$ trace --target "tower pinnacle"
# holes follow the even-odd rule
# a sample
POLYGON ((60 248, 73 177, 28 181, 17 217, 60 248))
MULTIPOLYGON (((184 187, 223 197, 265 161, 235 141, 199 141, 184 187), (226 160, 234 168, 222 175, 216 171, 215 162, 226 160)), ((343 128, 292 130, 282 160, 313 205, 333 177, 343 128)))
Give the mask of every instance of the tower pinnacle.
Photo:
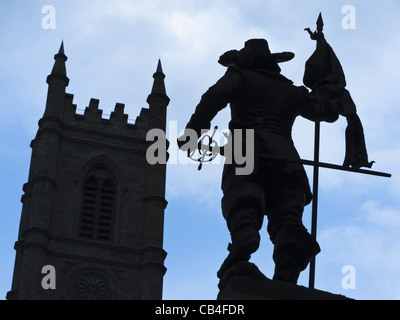
POLYGON ((157 70, 156 68, 156 73, 163 73, 161 62, 160 58, 158 61, 157 70))
POLYGON ((58 53, 54 57, 55 61, 51 72, 48 76, 46 81, 48 84, 48 93, 45 110, 44 117, 50 116, 54 118, 55 117, 61 119, 63 114, 63 110, 65 95, 65 90, 69 83, 69 78, 67 77, 65 64, 67 57, 64 52, 64 44, 62 40, 58 53))
POLYGON ((152 89, 151 94, 162 94, 166 95, 165 85, 164 83, 165 73, 164 75, 162 68, 161 61, 159 58, 156 71, 153 76, 154 80, 152 89))
POLYGON ((58 53, 60 54, 64 54, 64 45, 62 40, 60 48, 58 53))
POLYGON ((64 45, 63 41, 62 41, 58 52, 54 57, 55 62, 50 75, 47 78, 47 82, 49 85, 49 81, 54 78, 59 78, 63 79, 66 83, 66 86, 68 86, 69 80, 66 74, 66 70, 65 63, 68 59, 64 52, 64 45))

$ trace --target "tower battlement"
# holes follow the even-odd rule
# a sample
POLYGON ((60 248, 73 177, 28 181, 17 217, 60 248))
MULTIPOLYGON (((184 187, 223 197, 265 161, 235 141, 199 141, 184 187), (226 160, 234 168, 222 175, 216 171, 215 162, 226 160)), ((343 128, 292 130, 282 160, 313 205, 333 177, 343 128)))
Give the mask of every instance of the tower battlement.
POLYGON ((149 128, 148 127, 149 123, 148 119, 151 113, 149 108, 142 108, 139 115, 138 115, 133 124, 129 119, 129 115, 125 113, 125 104, 121 103, 116 103, 114 108, 110 115, 105 115, 103 111, 100 107, 100 99, 91 98, 89 104, 84 108, 83 113, 79 113, 77 105, 73 103, 74 94, 66 93, 65 96, 64 112, 62 121, 68 126, 80 127, 87 130, 100 130, 107 133, 123 135, 133 138, 144 139, 149 128))
POLYGON ((124 112, 125 104, 121 103, 116 103, 114 109, 108 117, 104 115, 100 105, 99 99, 91 98, 87 107, 85 107, 83 114, 78 112, 78 107, 73 101, 74 95, 65 91, 70 81, 66 74, 65 62, 67 61, 67 57, 64 52, 64 45, 62 42, 59 52, 54 56, 55 62, 51 73, 47 78, 47 82, 49 86, 48 94, 45 111, 43 116, 40 120, 38 134, 32 142, 32 146, 37 141, 41 133, 48 131, 47 127, 52 126, 52 130, 55 130, 60 137, 66 139, 70 137, 76 136, 76 132, 81 131, 87 140, 92 134, 98 142, 98 134, 107 137, 102 141, 118 145, 111 137, 122 137, 123 140, 132 140, 131 148, 134 148, 141 144, 141 150, 146 144, 145 138, 149 129, 158 128, 165 130, 166 107, 169 103, 169 99, 166 93, 164 81, 165 76, 162 70, 161 61, 159 60, 157 66, 156 71, 153 75, 154 80, 151 92, 147 97, 148 108, 142 108, 134 123, 130 123, 128 114, 124 112), (50 125, 49 122, 58 122, 58 126, 50 125))

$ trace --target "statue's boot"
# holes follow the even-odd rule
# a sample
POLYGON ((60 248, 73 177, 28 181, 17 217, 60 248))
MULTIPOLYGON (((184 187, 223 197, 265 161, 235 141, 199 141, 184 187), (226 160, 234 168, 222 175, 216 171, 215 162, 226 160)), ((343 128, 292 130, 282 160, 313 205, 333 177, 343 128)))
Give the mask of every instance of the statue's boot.
POLYGON ((320 252, 320 248, 318 244, 306 230, 305 228, 299 228, 288 226, 279 231, 274 241, 275 247, 274 245, 273 259, 275 263, 275 271, 273 280, 290 282, 296 284, 300 274, 307 266, 310 261, 320 252))
POLYGON ((250 260, 251 254, 255 252, 259 247, 260 239, 259 232, 253 228, 249 227, 243 229, 237 234, 232 234, 232 243, 229 244, 228 247, 229 254, 222 264, 220 269, 217 273, 218 278, 222 279, 225 272, 236 264, 240 262, 246 262, 250 260))

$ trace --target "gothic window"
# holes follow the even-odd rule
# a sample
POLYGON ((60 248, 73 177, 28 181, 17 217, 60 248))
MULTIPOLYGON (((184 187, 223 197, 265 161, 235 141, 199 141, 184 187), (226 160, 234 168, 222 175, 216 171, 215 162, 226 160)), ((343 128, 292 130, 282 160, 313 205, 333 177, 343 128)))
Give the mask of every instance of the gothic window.
POLYGON ((99 241, 111 242, 113 238, 116 206, 116 183, 107 169, 103 166, 97 166, 88 173, 84 180, 81 211, 80 219, 79 234, 80 238, 99 241))

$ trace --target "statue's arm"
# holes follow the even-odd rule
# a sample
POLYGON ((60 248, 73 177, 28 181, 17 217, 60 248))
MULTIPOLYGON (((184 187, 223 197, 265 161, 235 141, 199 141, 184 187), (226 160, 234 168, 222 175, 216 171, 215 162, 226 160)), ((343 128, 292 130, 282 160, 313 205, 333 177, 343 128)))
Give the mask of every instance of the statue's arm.
POLYGON ((320 93, 310 92, 304 87, 299 87, 300 95, 300 100, 298 105, 299 115, 312 121, 323 121, 331 123, 335 122, 338 118, 340 113, 334 103, 333 105, 326 95, 320 93))
POLYGON ((212 86, 202 95, 201 99, 189 121, 186 127, 195 130, 199 137, 202 129, 210 129, 211 122, 218 112, 227 106, 228 103, 232 101, 243 86, 242 80, 243 81, 241 74, 237 71, 233 70, 228 70, 220 80, 212 86))

